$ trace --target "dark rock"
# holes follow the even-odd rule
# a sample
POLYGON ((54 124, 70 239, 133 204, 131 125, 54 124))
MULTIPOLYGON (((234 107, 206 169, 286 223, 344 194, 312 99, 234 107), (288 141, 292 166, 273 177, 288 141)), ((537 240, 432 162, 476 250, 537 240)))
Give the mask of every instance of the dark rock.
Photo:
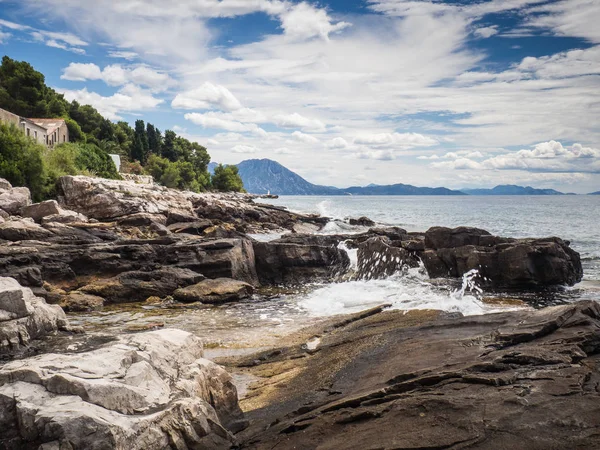
POLYGON ((350 218, 349 220, 349 224, 355 226, 363 226, 367 227, 374 226, 375 224, 376 223, 367 217, 363 216, 357 219, 355 218, 350 218))
POLYGON ((125 216, 119 218, 117 222, 119 226, 129 226, 133 227, 148 226, 154 223, 166 225, 168 219, 162 214, 138 213, 125 216))
POLYGON ((250 284, 240 281, 224 278, 213 279, 205 280, 190 286, 176 290, 173 294, 175 299, 184 302, 197 302, 215 304, 233 301, 237 301, 251 296, 255 290, 250 284))
POLYGON ((30 219, 23 219, 19 220, 13 219, 0 224, 0 239, 4 239, 10 241, 37 240, 44 240, 54 236, 54 234, 35 223, 30 219))
POLYGON ((254 242, 254 249, 257 273, 261 282, 269 284, 296 283, 318 280, 326 280, 345 272, 351 263, 346 252, 334 246, 329 246, 297 244, 272 241, 270 242, 254 242))
POLYGON ((376 279, 385 278, 399 272, 403 271, 405 267, 419 267, 419 259, 414 254, 400 247, 392 247, 388 238, 374 237, 358 245, 358 265, 355 277, 359 279, 376 279))
POLYGON ((600 304, 589 301, 537 311, 530 310, 444 320, 438 313, 391 311, 356 319, 348 324, 315 331, 322 337, 316 352, 308 352, 300 345, 291 345, 263 356, 253 355, 246 359, 255 361, 249 373, 270 378, 256 382, 244 404, 251 427, 239 435, 244 449, 292 448, 303 450, 321 448, 357 450, 381 448, 424 449, 459 448, 486 449, 535 449, 600 448, 600 394, 597 387, 600 382, 600 304))
POLYGON ((63 308, 64 311, 69 312, 85 312, 102 310, 104 303, 104 299, 98 296, 90 295, 75 291, 62 297, 58 305, 63 308))
POLYGON ((452 229, 443 227, 431 227, 425 234, 425 244, 426 248, 434 249, 451 248, 459 247, 469 245, 479 246, 481 237, 484 236, 491 236, 490 233, 482 229, 466 227, 460 227, 452 229))
POLYGON ((171 232, 176 233, 182 233, 202 236, 204 231, 205 230, 213 225, 213 221, 209 220, 200 220, 196 219, 194 222, 190 222, 174 223, 167 227, 171 232))

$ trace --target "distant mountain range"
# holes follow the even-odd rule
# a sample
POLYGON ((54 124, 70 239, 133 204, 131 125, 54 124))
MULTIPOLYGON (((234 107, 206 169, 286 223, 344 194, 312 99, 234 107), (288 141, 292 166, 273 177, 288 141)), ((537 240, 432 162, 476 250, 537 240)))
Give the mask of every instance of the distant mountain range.
POLYGON ((587 195, 600 195, 600 191, 596 191, 598 192, 593 192, 587 195))
MULTIPOLYGON (((245 188, 249 193, 258 194, 299 195, 434 195, 568 195, 552 189, 537 189, 529 186, 525 187, 513 185, 501 185, 491 189, 471 189, 453 190, 442 187, 435 188, 425 187, 419 187, 403 184, 384 185, 370 184, 364 187, 356 186, 341 188, 312 184, 297 174, 275 161, 267 159, 253 159, 242 161, 237 166, 245 188)), ((208 169, 212 174, 218 163, 210 163, 208 169)), ((600 195, 599 191, 590 195, 600 195)))
POLYGON ((529 186, 525 187, 514 185, 500 185, 490 189, 461 189, 461 191, 469 195, 567 195, 563 193, 552 189, 537 189, 529 186))

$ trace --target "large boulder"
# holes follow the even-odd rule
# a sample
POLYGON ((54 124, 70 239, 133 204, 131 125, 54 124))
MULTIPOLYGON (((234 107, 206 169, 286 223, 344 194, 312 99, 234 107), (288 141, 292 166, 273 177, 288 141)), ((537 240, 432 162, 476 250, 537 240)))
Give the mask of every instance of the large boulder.
POLYGON ((425 234, 425 246, 432 249, 453 248, 469 245, 477 246, 481 245, 481 236, 492 236, 488 231, 476 228, 466 227, 460 227, 452 229, 444 227, 431 227, 425 234))
POLYGON ((11 241, 34 240, 44 240, 52 237, 55 235, 50 231, 41 227, 30 219, 15 219, 11 220, 8 220, 0 224, 0 239, 11 241))
POLYGON ((346 252, 334 246, 325 246, 310 244, 299 244, 275 241, 269 242, 254 242, 254 250, 257 272, 261 282, 268 284, 293 284, 319 280, 328 280, 346 272, 350 265, 350 261, 346 252))
POLYGON ((247 283, 241 281, 224 278, 203 280, 200 283, 176 290, 173 295, 175 299, 184 302, 197 302, 215 304, 244 299, 252 295, 254 291, 253 286, 247 283))
POLYGON ((121 303, 145 301, 148 297, 165 297, 173 294, 176 290, 199 282, 204 279, 202 275, 188 269, 169 267, 152 271, 133 271, 123 273, 113 278, 96 281, 79 289, 79 293, 86 294, 103 298, 108 303, 121 303))
POLYGON ((191 334, 180 330, 167 329, 120 337, 114 342, 85 353, 47 354, 8 363, 0 367, 0 447, 4 448, 161 450, 166 448, 189 449, 209 449, 228 448, 235 444, 235 438, 227 428, 237 432, 243 424, 235 387, 230 376, 219 366, 203 358, 202 342, 191 334))
POLYGON ((19 214, 21 209, 31 204, 31 195, 29 189, 25 187, 18 187, 4 190, 0 190, 0 209, 4 210, 7 213, 13 215, 19 214))
POLYGON ((533 288, 556 285, 573 285, 582 280, 583 272, 579 254, 569 247, 568 243, 558 238, 549 238, 545 239, 525 239, 488 246, 477 246, 469 245, 451 248, 428 249, 420 254, 429 276, 433 278, 446 277, 459 277, 473 269, 479 272, 481 284, 497 287, 526 288, 533 288))
POLYGON ((60 215, 63 210, 58 204, 56 200, 50 200, 42 202, 33 204, 25 207, 21 209, 20 216, 32 218, 34 221, 39 222, 45 217, 53 215, 60 215))
POLYGON ((0 178, 0 191, 6 191, 12 189, 12 187, 11 183, 7 180, 3 178, 0 178))
POLYGON ((0 354, 14 354, 25 350, 31 341, 61 330, 68 330, 69 326, 65 314, 59 306, 49 305, 41 298, 36 297, 30 289, 22 287, 14 278, 0 277, 0 354))

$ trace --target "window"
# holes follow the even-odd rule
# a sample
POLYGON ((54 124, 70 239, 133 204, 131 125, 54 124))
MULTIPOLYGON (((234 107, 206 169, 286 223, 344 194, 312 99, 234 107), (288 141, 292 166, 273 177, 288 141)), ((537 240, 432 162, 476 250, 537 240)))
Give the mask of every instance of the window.
POLYGON ((38 136, 37 131, 34 131, 34 135, 36 142, 38 138, 38 136))
POLYGON ((67 142, 66 141, 66 135, 63 135, 63 143, 67 142))
POLYGON ((29 138, 30 135, 30 128, 27 128, 27 133, 26 133, 29 138))

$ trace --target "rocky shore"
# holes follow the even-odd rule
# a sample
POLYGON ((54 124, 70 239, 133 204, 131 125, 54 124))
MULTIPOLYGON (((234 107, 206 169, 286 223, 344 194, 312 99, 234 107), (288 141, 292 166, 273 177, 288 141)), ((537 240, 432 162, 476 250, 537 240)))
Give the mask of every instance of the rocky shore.
POLYGON ((198 194, 167 189, 145 179, 109 180, 79 176, 61 177, 58 199, 33 205, 27 188, 14 188, 0 179, 0 359, 0 448, 80 449, 259 448, 540 448, 520 445, 539 436, 546 449, 600 446, 600 413, 597 407, 599 368, 595 356, 600 348, 600 308, 592 302, 537 311, 529 310, 466 318, 435 311, 406 313, 380 308, 353 316, 328 320, 284 339, 282 346, 254 356, 220 360, 231 372, 258 378, 240 403, 234 382, 226 370, 204 358, 202 340, 183 330, 150 326, 140 332, 86 339, 86 328, 71 326, 64 312, 101 311, 104 307, 135 302, 195 308, 250 299, 258 291, 315 282, 383 278, 420 266, 432 278, 457 278, 476 270, 483 289, 535 289, 579 283, 583 275, 579 255, 562 238, 516 239, 497 237, 477 228, 434 228, 418 234, 395 227, 379 227, 364 217, 351 220, 359 233, 334 235, 317 234, 331 219, 294 213, 244 194, 198 194), (59 349, 41 343, 56 335, 78 336, 77 345, 59 349), (263 232, 282 236, 268 241, 256 239, 263 232), (354 267, 347 250, 357 251, 354 267), (523 425, 515 418, 528 416, 523 425), (538 417, 545 410, 547 421, 538 417))

